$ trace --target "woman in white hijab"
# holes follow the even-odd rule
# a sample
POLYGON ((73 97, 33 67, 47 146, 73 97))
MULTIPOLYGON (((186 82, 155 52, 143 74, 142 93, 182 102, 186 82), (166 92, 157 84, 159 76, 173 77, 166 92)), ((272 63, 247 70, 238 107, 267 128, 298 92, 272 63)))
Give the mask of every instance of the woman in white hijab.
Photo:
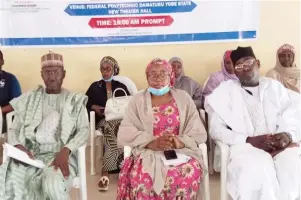
POLYGON ((295 51, 294 47, 288 44, 284 44, 278 49, 276 57, 277 61, 276 65, 274 68, 267 72, 266 76, 274 79, 279 81, 287 88, 293 91, 300 93, 300 69, 296 67, 295 60, 295 51))
POLYGON ((174 87, 177 89, 180 89, 186 91, 191 97, 196 105, 196 106, 199 110, 202 106, 202 87, 195 81, 189 77, 184 75, 183 63, 182 59, 181 59, 177 57, 174 57, 170 59, 169 62, 172 66, 173 70, 175 73, 176 80, 175 83, 174 87))

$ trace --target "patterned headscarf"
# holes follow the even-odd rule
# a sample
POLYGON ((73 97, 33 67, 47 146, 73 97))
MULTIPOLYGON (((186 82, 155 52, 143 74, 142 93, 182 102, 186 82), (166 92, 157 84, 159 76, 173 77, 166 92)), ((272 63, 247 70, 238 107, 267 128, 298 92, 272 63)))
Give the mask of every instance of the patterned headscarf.
POLYGON ((51 51, 53 50, 49 50, 49 53, 42 56, 41 59, 41 66, 42 68, 51 66, 52 67, 58 66, 59 67, 64 67, 63 60, 63 56, 60 54, 58 54, 51 51))
POLYGON ((270 71, 267 74, 267 76, 277 80, 279 81, 287 88, 300 93, 300 87, 299 83, 300 79, 300 68, 297 68, 295 61, 295 57, 293 62, 292 67, 283 67, 280 62, 279 58, 279 54, 280 54, 285 51, 290 51, 296 56, 294 47, 288 44, 283 44, 278 50, 276 55, 276 59, 277 61, 275 66, 274 69, 271 70, 272 72, 273 70, 277 73, 270 73, 270 71), (297 81, 291 81, 291 79, 295 79, 297 81))
POLYGON ((119 74, 120 69, 118 63, 113 57, 109 56, 106 56, 101 60, 100 65, 102 65, 104 63, 108 63, 112 66, 114 71, 113 70, 113 75, 115 76, 119 74))
POLYGON ((166 70, 167 71, 170 78, 170 86, 174 86, 175 82, 175 74, 173 70, 172 71, 172 67, 166 60, 158 58, 153 59, 147 66, 146 71, 146 76, 148 76, 148 73, 153 66, 156 65, 163 65, 166 70))

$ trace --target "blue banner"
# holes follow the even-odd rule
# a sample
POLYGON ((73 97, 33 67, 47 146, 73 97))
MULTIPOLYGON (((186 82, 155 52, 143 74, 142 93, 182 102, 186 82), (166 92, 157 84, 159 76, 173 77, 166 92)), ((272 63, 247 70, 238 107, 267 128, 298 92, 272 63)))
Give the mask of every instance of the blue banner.
POLYGON ((65 11, 68 15, 73 16, 91 16, 114 15, 127 15, 148 14, 179 13, 191 12, 198 6, 192 1, 157 1, 155 2, 135 2, 113 3, 106 3, 84 4, 72 4, 68 5, 65 11))
POLYGON ((60 45, 91 45, 118 44, 116 45, 125 44, 134 44, 157 43, 163 43, 186 42, 214 41, 223 40, 251 39, 257 38, 257 33, 254 29, 253 31, 244 31, 240 32, 236 31, 232 32, 218 32, 206 33, 184 34, 177 34, 157 35, 135 36, 124 36, 110 37, 110 40, 106 37, 66 37, 32 38, 0 38, 0 42, 2 41, 2 46, 38 46, 49 45, 53 46, 60 45))
POLYGON ((4 12, 2 19, 0 16, 0 46, 75 46, 102 46, 111 45, 115 46, 124 45, 130 45, 175 44, 211 42, 253 40, 257 38, 258 30, 260 23, 260 1, 252 1, 176 0, 97 0, 73 1, 69 0, 61 1, 50 1, 38 0, 33 7, 32 2, 24 1, 13 1, 9 3, 10 9, 14 9, 14 12, 4 12), (238 12, 228 12, 232 10, 240 11, 238 12))

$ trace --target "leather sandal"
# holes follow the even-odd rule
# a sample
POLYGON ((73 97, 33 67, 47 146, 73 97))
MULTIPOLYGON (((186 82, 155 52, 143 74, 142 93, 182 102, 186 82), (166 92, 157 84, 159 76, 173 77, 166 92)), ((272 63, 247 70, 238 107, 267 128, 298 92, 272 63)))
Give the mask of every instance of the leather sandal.
POLYGON ((98 186, 98 190, 101 191, 107 191, 109 187, 109 178, 106 176, 102 176, 99 181, 98 186), (101 182, 103 187, 99 187, 99 183, 101 182))

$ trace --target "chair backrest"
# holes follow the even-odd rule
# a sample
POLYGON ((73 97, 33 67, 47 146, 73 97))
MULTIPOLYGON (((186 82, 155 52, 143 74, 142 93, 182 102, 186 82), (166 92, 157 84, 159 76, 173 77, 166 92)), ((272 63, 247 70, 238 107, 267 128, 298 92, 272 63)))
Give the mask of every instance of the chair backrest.
MULTIPOLYGON (((6 114, 7 131, 8 131, 12 124, 13 116, 14 116, 14 112, 9 112, 11 113, 6 114)), ((7 151, 3 150, 3 158, 2 163, 5 163, 7 159, 6 152, 7 151)), ((2 118, 2 113, 1 115, 1 120, 2 118)), ((1 125, 2 127, 2 123, 1 121, 1 125)))
POLYGON ((199 109, 200 117, 204 127, 205 127, 205 128, 208 134, 209 133, 208 130, 209 132, 208 127, 209 127, 208 124, 208 116, 205 110, 201 109, 199 109))
POLYGON ((205 81, 202 86, 203 87, 203 91, 204 90, 210 78, 210 75, 205 81))
POLYGON ((135 84, 132 80, 127 77, 123 76, 121 76, 117 75, 119 76, 114 76, 114 80, 118 81, 124 84, 127 88, 132 96, 138 92, 137 88, 135 84))
POLYGON ((2 134, 3 126, 3 117, 1 107, 0 110, 0 134, 2 138, 2 136, 3 132, 2 134))

